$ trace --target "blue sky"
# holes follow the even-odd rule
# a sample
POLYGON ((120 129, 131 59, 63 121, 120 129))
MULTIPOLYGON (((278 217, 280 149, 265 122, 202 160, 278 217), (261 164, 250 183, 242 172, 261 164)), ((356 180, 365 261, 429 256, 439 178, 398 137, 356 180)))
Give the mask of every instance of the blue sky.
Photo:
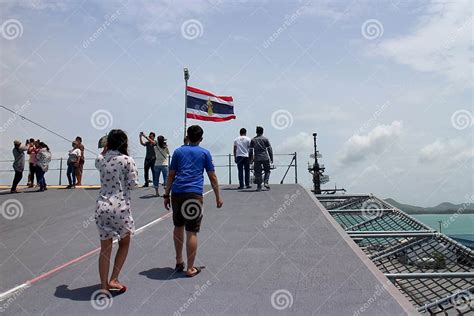
MULTIPOLYGON (((0 99, 2 103, 68 137, 83 136, 86 145, 95 151, 97 139, 111 128, 121 128, 129 132, 133 156, 144 155, 138 144, 138 132, 152 130, 167 137, 173 149, 181 143, 184 91, 182 68, 187 65, 191 74, 190 85, 222 95, 233 95, 238 120, 226 123, 197 122, 205 128, 204 146, 210 148, 215 155, 231 152, 232 141, 242 126, 253 132, 256 125, 263 125, 275 149, 279 153, 299 152, 299 180, 309 187, 310 177, 306 170, 312 146, 311 134, 318 131, 320 148, 331 182, 326 186, 343 186, 351 192, 368 192, 427 207, 445 201, 464 203, 473 192, 472 5, 470 1, 223 1, 49 1, 34 0, 18 2, 1 1, 0 99), (104 121, 97 113, 105 113, 104 121)), ((65 156, 69 143, 1 110, 0 159, 11 159, 11 141, 33 137, 47 141, 56 157, 65 156)), ((9 182, 12 174, 0 173, 1 183, 9 182)), ((280 181, 281 167, 275 174, 274 181, 280 181)), ((1 170, 9 165, 1 163, 1 170)))

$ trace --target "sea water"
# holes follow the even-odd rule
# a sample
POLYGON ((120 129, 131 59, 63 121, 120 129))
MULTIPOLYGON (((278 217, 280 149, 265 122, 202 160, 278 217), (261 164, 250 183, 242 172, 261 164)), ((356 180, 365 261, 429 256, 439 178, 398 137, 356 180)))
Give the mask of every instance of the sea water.
POLYGON ((412 216, 421 222, 429 226, 439 232, 440 226, 439 220, 441 222, 441 232, 451 237, 456 238, 466 239, 474 242, 474 214, 428 214, 420 215, 410 215, 412 216))

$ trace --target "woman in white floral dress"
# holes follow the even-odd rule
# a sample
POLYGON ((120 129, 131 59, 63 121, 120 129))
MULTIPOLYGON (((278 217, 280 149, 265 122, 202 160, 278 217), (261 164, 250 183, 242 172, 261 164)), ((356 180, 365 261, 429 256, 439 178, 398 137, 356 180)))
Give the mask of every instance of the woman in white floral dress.
POLYGON ((98 229, 101 242, 101 249, 99 259, 99 272, 102 286, 102 290, 110 294, 110 291, 117 291, 121 293, 126 291, 126 287, 118 281, 118 276, 127 256, 130 242, 130 237, 134 232, 135 229, 130 207, 131 195, 131 190, 138 185, 138 174, 136 165, 133 159, 128 156, 128 139, 126 134, 121 130, 111 130, 107 138, 107 143, 102 153, 96 160, 96 168, 100 171, 101 187, 97 202, 95 214, 95 219, 98 229), (109 281, 108 277, 113 238, 115 237, 119 238, 119 248, 117 252, 112 273, 109 281))

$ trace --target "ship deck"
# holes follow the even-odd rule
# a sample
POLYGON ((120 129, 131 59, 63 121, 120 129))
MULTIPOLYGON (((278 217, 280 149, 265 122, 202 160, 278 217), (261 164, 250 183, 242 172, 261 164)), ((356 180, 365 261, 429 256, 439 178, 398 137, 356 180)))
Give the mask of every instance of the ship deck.
POLYGON ((9 214, 13 219, 0 216, 0 290, 0 307, 6 315, 46 314, 51 315, 104 313, 117 315, 168 314, 218 315, 231 314, 272 315, 278 312, 289 314, 338 315, 403 315, 416 313, 412 305, 373 264, 307 190, 298 185, 273 185, 269 192, 239 191, 227 186, 222 186, 224 205, 222 209, 215 209, 213 192, 205 195, 204 219, 199 238, 197 265, 206 267, 196 278, 188 278, 174 272, 174 250, 172 238, 172 219, 163 206, 163 200, 153 196, 153 189, 140 188, 134 191, 132 204, 137 233, 133 238, 128 258, 121 275, 121 281, 128 286, 128 291, 101 305, 90 296, 99 288, 97 261, 99 241, 93 217, 97 189, 79 189, 73 190, 51 189, 43 193, 29 192, 14 195, 0 194, 0 204, 15 203, 20 206, 21 216, 9 214))

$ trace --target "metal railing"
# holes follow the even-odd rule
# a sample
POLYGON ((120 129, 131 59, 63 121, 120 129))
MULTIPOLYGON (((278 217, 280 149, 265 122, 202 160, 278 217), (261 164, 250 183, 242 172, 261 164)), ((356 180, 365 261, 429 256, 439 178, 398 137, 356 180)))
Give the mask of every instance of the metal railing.
MULTIPOLYGON (((232 154, 219 154, 213 155, 214 165, 222 183, 226 183, 230 184, 237 183, 237 168, 232 154), (226 172, 223 175, 222 171, 226 172)), ((279 183, 283 184, 290 171, 293 170, 294 179, 294 183, 298 183, 297 160, 297 152, 287 154, 274 154, 274 163, 272 173, 280 169, 282 177, 279 183)), ((61 157, 51 160, 48 172, 46 176, 49 181, 56 176, 58 180, 56 184, 61 185, 67 182, 66 177, 67 163, 67 158, 61 157)), ((94 165, 95 158, 86 158, 83 171, 83 184, 99 184, 98 172, 94 165)), ((14 160, 0 160, 0 182, 4 185, 10 185, 13 178, 14 171, 11 166, 14 160)), ((133 157, 137 164, 138 170, 143 172, 144 168, 144 157, 133 157)), ((24 175, 22 181, 23 183, 26 179, 29 171, 28 166, 28 161, 26 161, 24 175)), ((276 172, 278 176, 280 172, 276 172)))

